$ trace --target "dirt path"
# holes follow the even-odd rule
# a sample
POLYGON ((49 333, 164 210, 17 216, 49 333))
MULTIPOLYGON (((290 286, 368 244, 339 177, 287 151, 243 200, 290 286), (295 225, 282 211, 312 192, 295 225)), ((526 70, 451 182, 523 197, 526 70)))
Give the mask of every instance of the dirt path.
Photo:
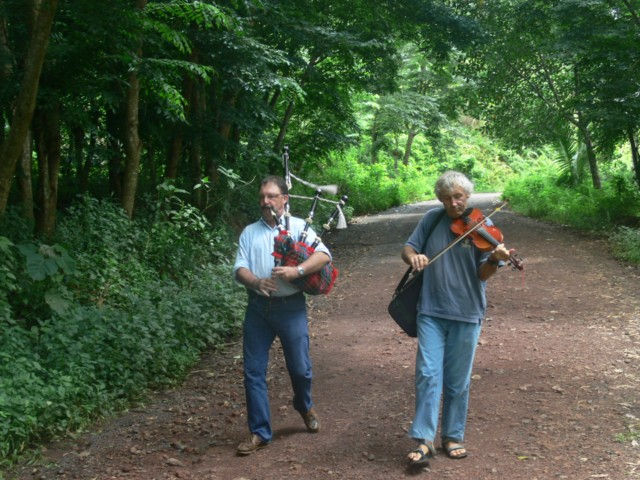
MULTIPOLYGON (((312 299, 311 325, 314 372, 314 398, 323 423, 319 435, 307 434, 297 413, 290 407, 290 388, 279 348, 274 349, 269 375, 275 436, 272 445, 245 459, 234 456, 235 446, 246 434, 240 344, 232 344, 225 351, 206 355, 181 388, 156 395, 146 407, 128 412, 75 440, 54 444, 45 452, 46 466, 24 467, 19 479, 367 479, 374 480, 415 476, 405 469, 404 455, 414 444, 406 435, 412 416, 415 341, 403 335, 386 314, 386 306, 404 267, 399 257, 401 246, 425 210, 435 203, 422 203, 363 218, 331 238, 334 255, 342 273, 335 291, 329 297, 312 299)), ((615 443, 615 435, 626 433, 631 425, 640 430, 640 272, 613 260, 600 239, 587 238, 565 228, 544 224, 505 211, 494 216, 510 246, 517 247, 526 263, 525 275, 504 268, 488 282, 489 307, 474 370, 467 438, 470 457, 456 462, 438 454, 428 470, 416 474, 427 478, 494 479, 640 479, 640 449, 636 442, 615 443)), ((492 195, 474 195, 473 205, 486 207, 492 195)))

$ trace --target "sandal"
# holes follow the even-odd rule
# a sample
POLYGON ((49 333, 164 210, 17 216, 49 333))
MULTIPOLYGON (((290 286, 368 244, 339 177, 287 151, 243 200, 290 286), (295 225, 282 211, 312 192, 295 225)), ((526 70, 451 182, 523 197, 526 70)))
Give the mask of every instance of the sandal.
POLYGON ((448 441, 443 444, 443 448, 450 459, 461 459, 467 457, 467 452, 465 446, 461 443, 453 441, 448 441), (459 452, 461 453, 454 453, 459 452))
POLYGON ((428 442, 419 445, 416 449, 410 452, 410 454, 414 453, 420 456, 416 459, 408 459, 411 466, 416 467, 423 467, 429 465, 429 459, 435 457, 436 451, 433 442, 428 442), (425 452, 421 447, 426 447, 427 451, 425 452))

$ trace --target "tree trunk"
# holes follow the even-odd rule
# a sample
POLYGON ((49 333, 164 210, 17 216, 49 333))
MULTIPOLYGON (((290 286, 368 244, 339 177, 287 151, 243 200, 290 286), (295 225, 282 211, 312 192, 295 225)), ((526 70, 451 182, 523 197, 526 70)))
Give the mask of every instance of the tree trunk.
MULTIPOLYGON (((9 78, 13 71, 13 66, 11 60, 13 55, 11 50, 9 47, 7 28, 7 22, 6 18, 0 17, 0 59, 3 63, 0 63, 0 83, 4 83, 9 78)), ((3 2, 0 0, 0 12, 4 7, 3 2)))
POLYGON ((632 162, 634 170, 635 178, 639 188, 640 188, 640 153, 639 153, 637 140, 633 128, 629 127, 627 131, 631 149, 632 162))
POLYGON ((238 98, 239 92, 235 90, 230 92, 226 92, 223 96, 222 105, 218 108, 217 131, 218 137, 220 141, 220 148, 210 158, 207 164, 207 174, 211 183, 215 189, 218 184, 219 176, 218 167, 222 162, 229 148, 228 148, 233 125, 228 114, 225 118, 221 113, 230 112, 235 106, 238 98))
POLYGON ((78 179, 79 191, 82 193, 87 192, 89 187, 89 177, 92 165, 93 156, 94 156, 97 137, 96 133, 90 133, 89 145, 85 159, 81 166, 81 169, 78 175, 78 179))
POLYGON ((142 146, 139 136, 139 101, 140 85, 137 73, 134 71, 129 74, 125 113, 124 133, 123 144, 124 142, 125 163, 122 180, 122 187, 121 202, 123 207, 129 218, 132 218, 138 181, 140 162, 140 155, 142 146))
MULTIPOLYGON (((185 128, 182 123, 175 126, 168 153, 167 154, 167 164, 165 172, 165 178, 175 180, 178 175, 179 166, 183 153, 185 138, 185 128)), ((191 115, 190 109, 193 102, 194 88, 194 80, 189 76, 185 74, 183 81, 183 94, 186 102, 185 109, 185 116, 189 119, 191 115)), ((195 54, 192 53, 191 60, 195 61, 195 54)))
POLYGON ((406 166, 408 165, 409 159, 411 154, 412 144, 417 133, 415 131, 411 130, 410 130, 408 134, 407 140, 406 142, 405 149, 402 161, 402 163, 406 166))
POLYGON ((58 174, 61 156, 61 120, 60 109, 57 107, 50 110, 40 112, 36 124, 36 145, 38 160, 38 205, 36 217, 36 232, 40 237, 51 238, 55 231, 57 204, 58 182, 58 174))
POLYGON ((278 136, 274 144, 274 151, 278 154, 282 151, 284 144, 284 140, 289 123, 293 114, 293 110, 295 105, 295 103, 292 99, 289 103, 287 107, 283 118, 281 122, 278 136))
MULTIPOLYGON (((284 140, 293 112, 295 101, 291 100, 287 106, 285 113, 280 125, 280 129, 276 140, 274 143, 274 152, 279 155, 282 151, 284 144, 284 140)), ((316 54, 311 56, 311 57, 305 68, 304 72, 301 76, 299 84, 302 87, 308 78, 311 72, 316 65, 321 62, 323 58, 316 54)), ((272 99, 275 105, 277 98, 272 99)))
POLYGON ((53 21, 58 4, 58 0, 43 0, 37 18, 26 56, 24 73, 10 124, 10 131, 0 147, 0 217, 5 213, 12 180, 18 160, 23 151, 25 139, 33 116, 40 77, 45 55, 48 45, 53 21))
POLYGON ((190 172, 192 192, 192 202, 201 209, 203 205, 203 193, 202 189, 195 189, 194 187, 202 181, 202 132, 204 127, 203 122, 204 95, 202 82, 200 79, 194 86, 190 110, 191 116, 192 136, 190 145, 189 156, 190 172))
MULTIPOLYGON (((133 217, 134 206, 139 174, 140 160, 142 145, 139 135, 139 107, 140 83, 137 70, 133 69, 129 75, 127 92, 126 97, 124 138, 125 160, 125 165, 123 177, 121 202, 129 218, 133 217)), ((135 6, 137 10, 142 10, 145 6, 148 0, 135 0, 135 6)), ((142 39, 139 39, 135 57, 140 58, 142 55, 142 39)))
POLYGON ((578 122, 578 127, 587 151, 587 157, 589 165, 592 181, 593 186, 597 189, 601 189, 601 181, 595 153, 591 139, 590 133, 588 128, 580 118, 578 122))
MULTIPOLYGON (((0 124, 5 125, 6 125, 7 121, 6 122, 6 117, 2 108, 0 106, 0 124)), ((5 130, 4 128, 0 128, 0 146, 2 145, 5 139, 5 130)))
POLYGON ((121 145, 120 141, 122 136, 120 130, 120 123, 121 113, 119 109, 116 111, 107 110, 106 117, 106 126, 109 133, 108 142, 108 171, 109 191, 113 194, 115 198, 121 198, 122 194, 122 158, 121 145))
POLYGON ((274 109, 279 98, 281 93, 281 89, 279 88, 278 87, 272 96, 268 104, 269 106, 272 110, 274 109))
POLYGON ((371 149, 370 156, 372 165, 378 163, 378 155, 380 147, 379 145, 380 143, 379 132, 377 124, 377 111, 374 115, 371 128, 371 149))
POLYGON ((79 181, 83 168, 83 151, 84 139, 85 133, 83 128, 76 125, 71 128, 72 153, 75 165, 75 171, 76 177, 79 185, 79 181))
POLYGON ((238 157, 239 147, 241 139, 241 131, 237 123, 234 123, 232 130, 230 135, 232 148, 227 150, 227 160, 228 164, 234 164, 238 161, 238 157))
POLYGON ((146 154, 147 160, 147 166, 149 173, 149 180, 152 191, 155 191, 158 184, 157 169, 155 154, 155 150, 154 146, 150 141, 146 154))
POLYGON ((177 177, 179 163, 182 153, 184 137, 184 133, 181 126, 174 134, 172 138, 167 157, 167 164, 165 174, 165 178, 175 180, 177 177))
POLYGON ((34 221, 34 205, 33 194, 32 171, 32 161, 33 163, 32 147, 33 139, 31 131, 29 130, 25 139, 23 152, 21 156, 20 167, 18 170, 18 179, 19 183, 23 217, 31 221, 34 221))

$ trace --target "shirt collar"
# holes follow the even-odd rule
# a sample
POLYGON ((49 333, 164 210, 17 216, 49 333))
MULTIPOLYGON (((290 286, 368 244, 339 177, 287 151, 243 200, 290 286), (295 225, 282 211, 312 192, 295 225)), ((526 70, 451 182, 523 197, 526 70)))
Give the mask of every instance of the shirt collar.
MULTIPOLYGON (((273 227, 270 226, 261 215, 260 220, 263 225, 271 230, 279 229, 278 228, 278 224, 277 224, 273 227)), ((282 220, 282 216, 278 218, 280 223, 282 220)))

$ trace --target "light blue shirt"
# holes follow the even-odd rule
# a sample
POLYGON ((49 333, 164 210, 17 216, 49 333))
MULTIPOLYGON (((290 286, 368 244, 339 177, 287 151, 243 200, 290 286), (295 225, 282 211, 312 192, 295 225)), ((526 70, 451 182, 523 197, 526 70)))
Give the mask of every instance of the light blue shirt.
MULTIPOLYGON (((466 238, 446 252, 432 264, 428 265, 424 271, 423 284, 418 305, 418 312, 425 315, 466 322, 477 323, 484 317, 486 309, 485 281, 478 279, 478 269, 487 259, 490 253, 480 251, 466 238)), ((453 220, 445 213, 435 225, 439 212, 443 211, 442 207, 429 211, 420 221, 406 243, 418 253, 424 253, 431 259, 457 237, 450 229, 453 220), (433 230, 425 247, 424 240, 430 230, 433 230)), ((492 224, 487 219, 487 225, 492 224)))
MULTIPOLYGON (((261 217, 259 220, 247 226, 240 235, 239 245, 233 270, 234 278, 238 269, 242 267, 246 268, 259 278, 265 278, 270 277, 274 266, 274 258, 272 254, 274 249, 274 239, 279 233, 278 226, 270 227, 261 217)), ((298 288, 287 282, 276 278, 278 288, 271 296, 287 296, 299 292, 298 288)), ((289 233, 293 239, 298 240, 304 228, 305 220, 295 217, 290 217, 290 224, 289 233)), ((315 241, 316 233, 309 227, 306 243, 310 245, 315 241)), ((321 241, 314 251, 325 252, 331 259, 331 253, 321 241)))

